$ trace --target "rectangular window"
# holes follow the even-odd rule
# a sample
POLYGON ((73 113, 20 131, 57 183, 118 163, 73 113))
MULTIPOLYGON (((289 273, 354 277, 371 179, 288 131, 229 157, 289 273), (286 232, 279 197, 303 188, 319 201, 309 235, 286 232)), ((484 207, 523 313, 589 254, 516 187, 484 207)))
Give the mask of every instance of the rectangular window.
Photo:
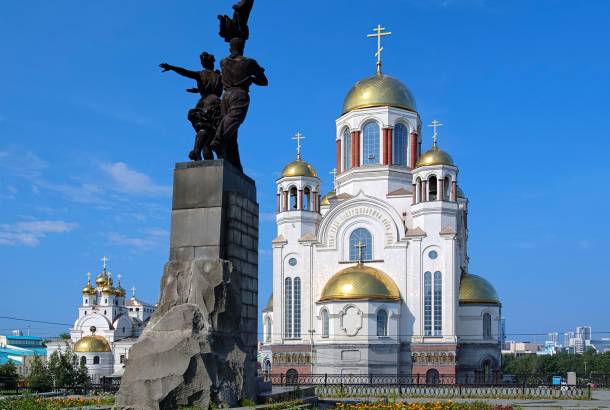
POLYGON ((346 129, 343 133, 343 167, 344 165, 343 171, 349 170, 352 166, 351 162, 352 150, 352 138, 351 133, 346 129))
POLYGON ((434 336, 442 336, 442 281, 441 272, 437 271, 434 274, 434 336))
POLYGON ((284 313, 285 323, 284 334, 285 338, 292 338, 292 283, 291 278, 285 278, 285 287, 284 291, 285 305, 284 313))
POLYGON ((294 319, 293 338, 301 338, 301 282, 300 278, 295 278, 294 281, 294 319))
POLYGON ((432 336, 432 293, 431 272, 425 272, 424 277, 424 336, 432 336))

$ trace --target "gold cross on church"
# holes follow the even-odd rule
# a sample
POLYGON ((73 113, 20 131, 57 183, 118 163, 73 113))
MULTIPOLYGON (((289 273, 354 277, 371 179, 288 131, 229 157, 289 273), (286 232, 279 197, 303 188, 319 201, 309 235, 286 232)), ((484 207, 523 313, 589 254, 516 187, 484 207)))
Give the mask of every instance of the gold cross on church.
POLYGON ((433 120, 430 125, 427 126, 432 127, 433 127, 433 146, 436 147, 437 143, 437 128, 443 125, 443 124, 436 120, 433 120))
POLYGON ((377 43, 378 41, 377 50, 375 54, 377 58, 377 74, 381 74, 381 66, 382 64, 381 59, 381 55, 383 48, 381 45, 381 36, 387 36, 393 34, 390 32, 384 32, 385 28, 379 25, 373 29, 376 33, 367 34, 367 38, 377 37, 377 43))
POLYGON ((297 132, 293 138, 292 136, 292 139, 297 141, 297 159, 300 160, 301 158, 301 140, 303 139, 307 139, 299 132, 297 132))
POLYGON ((363 263, 363 248, 366 248, 366 246, 361 240, 355 245, 358 250, 358 263, 361 264, 363 263))

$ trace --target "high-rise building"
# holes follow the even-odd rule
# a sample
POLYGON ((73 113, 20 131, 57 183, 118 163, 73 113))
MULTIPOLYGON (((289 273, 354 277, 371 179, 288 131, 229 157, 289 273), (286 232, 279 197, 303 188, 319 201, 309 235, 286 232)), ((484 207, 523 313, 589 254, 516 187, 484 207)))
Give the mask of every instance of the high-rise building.
POLYGON ((548 333, 548 341, 553 342, 553 346, 559 346, 559 333, 557 332, 550 332, 552 333, 548 333))
POLYGON ((592 332, 591 327, 589 326, 580 326, 576 328, 576 338, 578 338, 584 341, 589 341, 590 343, 592 332))
POLYGON ((574 332, 565 332, 564 335, 564 347, 567 348, 573 347, 574 332))

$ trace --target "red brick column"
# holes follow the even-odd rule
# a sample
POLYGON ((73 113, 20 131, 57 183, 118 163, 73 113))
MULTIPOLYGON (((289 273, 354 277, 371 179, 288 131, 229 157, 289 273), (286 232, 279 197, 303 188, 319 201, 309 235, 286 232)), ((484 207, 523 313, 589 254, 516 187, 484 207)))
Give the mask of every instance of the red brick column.
POLYGON ((427 181, 422 181, 420 198, 420 202, 426 202, 428 199, 427 185, 427 181))
POLYGON ((417 185, 415 183, 413 184, 412 185, 412 189, 413 195, 412 200, 412 204, 416 204, 417 189, 417 185))
POLYGON ((384 146, 383 163, 385 165, 391 165, 393 161, 392 134, 392 128, 383 128, 383 148, 384 146))
POLYGON ((342 158, 341 151, 342 144, 341 143, 341 139, 337 139, 339 140, 336 140, 336 165, 337 173, 341 173, 342 172, 341 159, 342 158))
POLYGON ((283 202, 283 210, 286 211, 288 210, 288 191, 283 191, 283 197, 284 195, 283 202))
POLYGON ((318 194, 316 191, 312 191, 311 193, 311 197, 312 203, 310 210, 315 212, 319 211, 318 206, 318 194))
POLYGON ((409 138, 409 166, 412 170, 414 168, 418 158, 418 134, 415 132, 411 132, 409 138))
POLYGON ((360 131, 353 131, 352 134, 352 167, 358 167, 361 165, 360 160, 360 131))
POLYGON ((302 210, 303 208, 303 189, 299 189, 298 192, 297 209, 298 210, 302 210))
POLYGON ((454 180, 452 181, 451 200, 457 202, 458 198, 457 197, 457 181, 454 180))
POLYGON ((276 196, 277 196, 277 213, 281 212, 281 196, 279 192, 278 192, 276 196))
POLYGON ((437 180, 437 200, 442 201, 444 200, 444 179, 440 178, 438 179, 437 180))

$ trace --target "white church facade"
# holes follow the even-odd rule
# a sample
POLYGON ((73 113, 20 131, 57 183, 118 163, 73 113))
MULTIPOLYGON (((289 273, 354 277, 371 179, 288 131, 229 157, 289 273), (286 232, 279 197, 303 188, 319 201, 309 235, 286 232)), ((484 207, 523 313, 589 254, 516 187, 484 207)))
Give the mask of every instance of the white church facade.
POLYGON ((89 273, 87 285, 82 289, 82 301, 78 311, 78 317, 70 331, 70 340, 47 342, 47 352, 48 358, 56 351, 72 350, 82 364, 86 365, 93 382, 99 382, 102 377, 118 377, 122 376, 129 354, 129 350, 143 331, 150 317, 155 309, 154 305, 141 301, 135 297, 135 288, 132 288, 133 294, 131 298, 127 298, 125 289, 121 285, 121 279, 119 275, 116 287, 110 273, 107 269, 107 258, 103 257, 103 270, 95 279, 95 286, 92 285, 89 273))
POLYGON ((296 160, 286 166, 277 182, 277 236, 273 241, 273 292, 263 312, 263 369, 274 374, 381 374, 420 375, 430 382, 446 377, 454 380, 495 377, 500 370, 500 329, 501 303, 493 286, 485 279, 469 271, 468 238, 468 200, 460 188, 458 167, 449 154, 439 148, 436 140, 438 123, 434 121, 434 140, 431 148, 422 153, 422 121, 411 92, 402 82, 381 72, 379 60, 377 73, 356 83, 345 98, 341 115, 336 120, 336 172, 333 191, 320 197, 321 181, 313 167, 301 158, 300 149, 296 160))

